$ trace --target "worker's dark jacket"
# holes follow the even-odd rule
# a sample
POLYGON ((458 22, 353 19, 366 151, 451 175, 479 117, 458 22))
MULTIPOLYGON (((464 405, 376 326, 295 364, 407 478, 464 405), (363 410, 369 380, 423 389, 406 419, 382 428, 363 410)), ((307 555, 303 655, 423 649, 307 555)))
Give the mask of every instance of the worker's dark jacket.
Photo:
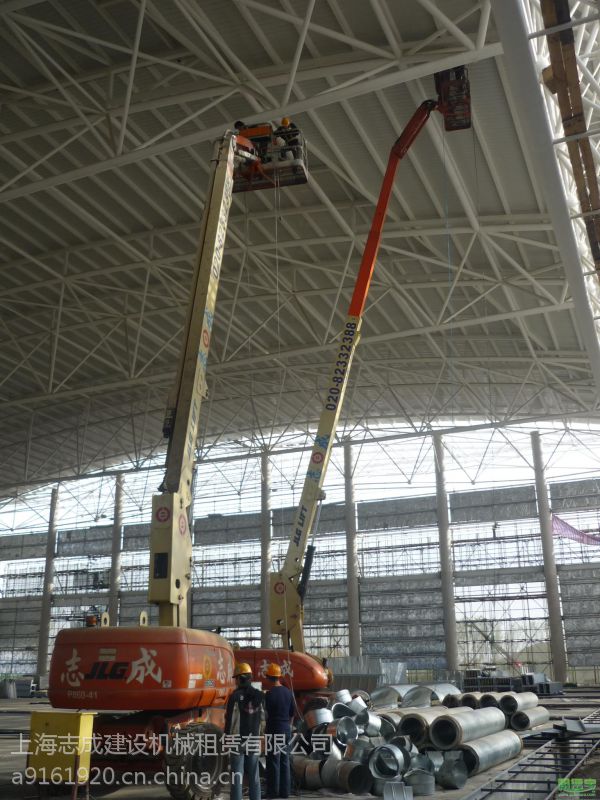
POLYGON ((290 733, 290 721, 294 714, 294 698, 292 692, 286 686, 281 685, 272 687, 267 693, 265 700, 266 714, 267 712, 266 731, 268 734, 285 733, 290 733))
POLYGON ((229 697, 226 709, 225 722, 225 734, 238 734, 242 736, 259 736, 260 728, 264 715, 264 693, 251 686, 237 688, 229 697))
POLYGON ((295 125, 291 125, 287 127, 281 126, 276 129, 274 135, 283 138, 286 143, 297 143, 298 138, 300 131, 295 125))

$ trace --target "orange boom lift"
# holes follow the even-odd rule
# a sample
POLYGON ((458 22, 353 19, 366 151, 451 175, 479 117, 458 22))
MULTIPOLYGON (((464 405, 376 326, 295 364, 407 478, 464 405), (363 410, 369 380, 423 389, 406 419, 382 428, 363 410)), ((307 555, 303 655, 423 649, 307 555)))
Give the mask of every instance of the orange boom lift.
POLYGON ((324 496, 322 489, 353 359, 360 337, 363 313, 379 249, 383 227, 398 166, 435 108, 443 115, 446 131, 469 129, 471 123, 469 83, 465 66, 454 69, 434 74, 438 99, 424 101, 416 111, 391 149, 375 212, 356 280, 341 339, 336 351, 328 383, 328 388, 309 462, 302 493, 294 519, 289 546, 282 570, 271 574, 271 630, 282 637, 283 647, 303 652, 305 648, 303 629, 303 604, 315 550, 315 545, 307 545, 310 532, 314 538, 320 505, 324 496))

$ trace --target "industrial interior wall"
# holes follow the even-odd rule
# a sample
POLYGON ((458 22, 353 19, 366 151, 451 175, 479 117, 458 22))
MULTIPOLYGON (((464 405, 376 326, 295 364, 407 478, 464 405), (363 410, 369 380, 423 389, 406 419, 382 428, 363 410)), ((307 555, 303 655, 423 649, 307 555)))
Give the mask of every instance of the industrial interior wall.
MULTIPOLYGON (((361 625, 364 655, 402 659, 411 668, 444 667, 444 648, 434 495, 358 503, 361 625)), ((455 590, 462 652, 474 660, 490 659, 489 630, 499 631, 499 608, 504 604, 504 629, 514 628, 515 603, 531 617, 530 628, 518 635, 529 639, 535 626, 540 647, 547 639, 539 537, 533 512, 531 485, 513 488, 451 493, 450 506, 454 538, 455 590), (479 650, 469 651, 467 640, 479 639, 479 650)), ((221 627, 231 638, 254 644, 259 633, 259 514, 212 515, 195 521, 195 570, 192 608, 194 627, 221 627)), ((0 538, 0 673, 31 674, 35 665, 43 578, 44 534, 23 532, 0 538)), ((91 606, 106 607, 110 564, 110 527, 106 525, 83 529, 59 530, 50 642, 61 627, 81 624, 84 612, 91 606)), ((306 622, 309 643, 325 655, 343 654, 347 641, 347 620, 344 549, 344 506, 340 503, 324 505, 320 526, 321 544, 308 594, 306 622)), ((573 542, 556 540, 565 633, 570 667, 600 665, 600 549, 573 542)), ((140 610, 147 608, 146 593, 148 525, 125 525, 123 542, 124 560, 120 605, 120 625, 136 624, 140 610)), ((590 480, 550 485, 553 506, 566 516, 578 509, 597 512, 600 481, 590 480)), ((292 508, 274 510, 274 555, 280 558, 287 542, 292 508)), ((547 647, 535 664, 543 667, 547 647)))

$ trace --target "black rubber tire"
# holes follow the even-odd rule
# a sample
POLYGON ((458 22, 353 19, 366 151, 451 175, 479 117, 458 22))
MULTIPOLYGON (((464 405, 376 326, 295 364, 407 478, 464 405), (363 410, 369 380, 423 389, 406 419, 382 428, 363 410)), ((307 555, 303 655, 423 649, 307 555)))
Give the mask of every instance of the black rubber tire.
POLYGON ((224 773, 225 759, 221 752, 221 744, 222 730, 215 725, 208 723, 191 723, 186 726, 174 732, 171 737, 169 750, 165 754, 165 766, 168 772, 167 786, 170 794, 176 800, 212 800, 220 795, 224 791, 225 787, 220 779, 224 773), (178 753, 176 746, 178 737, 188 738, 192 734, 216 736, 218 755, 204 755, 191 752, 178 753), (206 781, 189 781, 189 774, 198 776, 206 774, 210 776, 206 781))

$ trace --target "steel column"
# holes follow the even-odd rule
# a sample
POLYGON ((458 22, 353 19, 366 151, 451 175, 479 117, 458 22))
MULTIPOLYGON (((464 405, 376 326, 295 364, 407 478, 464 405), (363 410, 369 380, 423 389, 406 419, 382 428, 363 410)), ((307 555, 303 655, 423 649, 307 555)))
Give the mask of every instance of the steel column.
POLYGON ((111 625, 118 625, 119 621, 119 596, 121 577, 121 560, 123 525, 123 498, 124 476, 120 474, 116 476, 115 485, 114 517, 112 535, 111 565, 110 578, 109 601, 108 607, 110 622, 111 625))
POLYGON ((271 545, 272 539, 271 485, 271 466, 268 452, 264 450, 261 454, 261 646, 266 648, 271 647, 270 602, 270 575, 272 559, 271 545))
POLYGON ((345 506, 346 549, 347 561, 347 597, 349 636, 349 656, 361 656, 360 605, 357 536, 357 510, 354 493, 352 444, 350 440, 346 440, 343 445, 344 451, 345 506))
POLYGON ((567 677, 567 669, 565 643, 562 622, 558 577, 555 559, 551 512, 548 497, 548 491, 545 478, 543 456, 539 431, 532 431, 531 437, 536 489, 536 495, 540 527, 549 622, 551 656, 555 680, 565 682, 567 677))
POLYGON ((454 587, 454 580, 452 546, 448 506, 448 498, 445 483, 443 440, 441 434, 435 433, 433 437, 436 485, 437 512, 441 573, 441 586, 443 609, 443 618, 447 669, 452 672, 458 671, 458 655, 454 587))
POLYGON ((44 579, 38 645, 37 668, 38 686, 39 678, 48 674, 48 652, 54 582, 54 562, 56 547, 57 530, 56 526, 57 520, 59 493, 58 488, 53 488, 51 495, 44 579))

